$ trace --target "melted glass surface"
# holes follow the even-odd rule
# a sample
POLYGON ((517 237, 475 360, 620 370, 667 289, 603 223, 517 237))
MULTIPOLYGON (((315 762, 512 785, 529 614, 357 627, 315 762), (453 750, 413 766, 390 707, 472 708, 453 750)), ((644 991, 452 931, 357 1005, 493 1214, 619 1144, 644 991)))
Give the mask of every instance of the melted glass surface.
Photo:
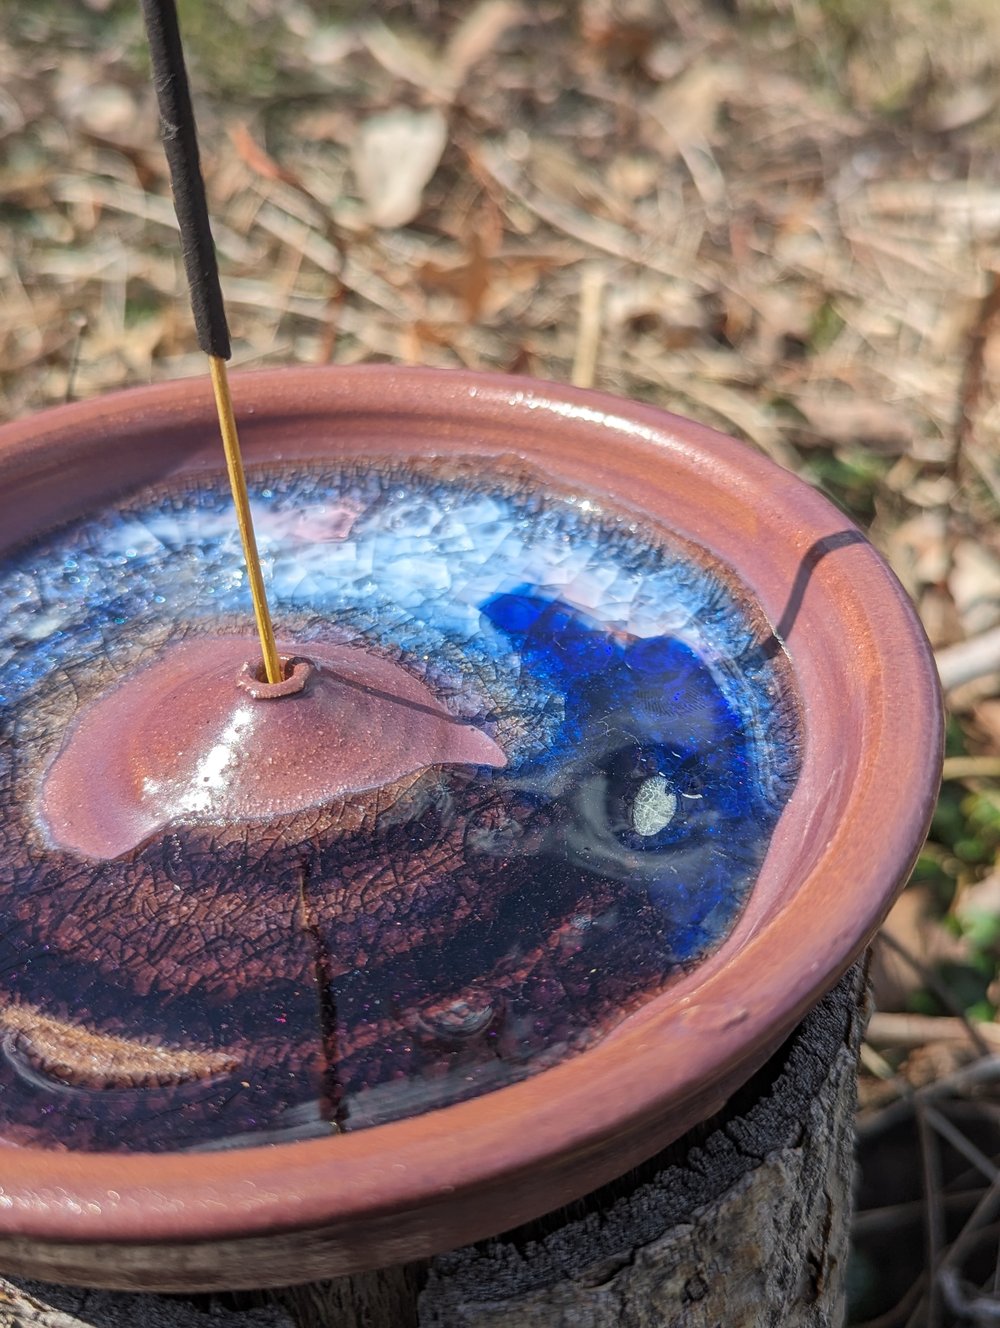
POLYGON ((0 1140, 55 1148, 171 1150, 277 1142, 361 1128, 480 1094, 577 1053, 717 947, 740 915, 798 771, 799 717, 784 656, 765 647, 769 630, 735 584, 700 551, 583 500, 537 493, 516 479, 404 469, 371 472, 319 469, 257 475, 250 487, 271 608, 285 640, 348 642, 392 659, 421 679, 457 718, 480 727, 504 749, 506 767, 431 766, 403 788, 274 820, 173 822, 129 854, 100 862, 53 847, 37 814, 38 789, 75 716, 116 681, 184 635, 252 631, 234 516, 221 482, 146 494, 46 536, 0 567, 0 851, 0 1140))

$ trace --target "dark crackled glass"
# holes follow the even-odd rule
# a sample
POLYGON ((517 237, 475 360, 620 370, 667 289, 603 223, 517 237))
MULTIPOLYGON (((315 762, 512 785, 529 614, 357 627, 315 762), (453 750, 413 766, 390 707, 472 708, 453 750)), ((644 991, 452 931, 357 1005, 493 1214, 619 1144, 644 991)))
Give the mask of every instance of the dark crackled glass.
MULTIPOLYGON (((370 1126, 478 1095, 576 1054, 716 948, 741 913, 798 770, 800 729, 789 667, 745 590, 702 551, 589 500, 536 491, 518 476, 402 467, 365 471, 319 467, 257 474, 250 483, 264 568, 279 635, 305 657, 372 660, 405 673, 412 711, 455 726, 445 755, 429 747, 374 785, 339 791, 255 816, 252 797, 224 818, 209 794, 226 757, 216 734, 190 735, 194 764, 161 807, 151 775, 140 790, 147 819, 118 839, 86 836, 105 810, 134 731, 109 744, 81 796, 82 839, 61 840, 45 801, 69 742, 108 695, 127 696, 185 644, 236 638, 254 655, 234 519, 219 482, 148 493, 44 536, 0 566, 0 835, 0 1030, 0 1140, 53 1148, 180 1150, 287 1141, 370 1126)), ((404 711, 388 713, 378 741, 407 751, 409 724, 404 711)), ((374 673, 352 684, 374 706, 382 704, 374 673)))

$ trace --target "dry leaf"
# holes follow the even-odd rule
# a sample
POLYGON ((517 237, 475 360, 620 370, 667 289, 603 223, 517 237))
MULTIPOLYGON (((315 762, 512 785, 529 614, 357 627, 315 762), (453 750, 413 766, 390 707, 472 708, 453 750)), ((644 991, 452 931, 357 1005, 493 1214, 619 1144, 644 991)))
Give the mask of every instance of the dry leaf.
POLYGON ((668 349, 698 343, 703 340, 707 317, 706 307, 694 289, 675 282, 669 282, 653 273, 641 273, 633 277, 618 276, 609 289, 605 303, 605 314, 608 327, 613 333, 652 334, 668 349))
POLYGON ((825 445, 833 443, 861 443, 875 451, 889 455, 906 454, 913 436, 913 427, 905 411, 897 404, 822 389, 807 390, 794 394, 794 404, 805 418, 815 435, 815 440, 806 436, 796 440, 806 444, 814 440, 825 445))
POLYGON ((410 31, 397 31, 378 21, 364 27, 361 37, 370 54, 387 72, 437 96, 446 96, 446 88, 442 86, 442 76, 436 54, 424 40, 410 31))
POLYGON ((442 59, 442 72, 446 77, 453 98, 460 91, 472 70, 492 49, 508 29, 526 21, 529 12, 511 0, 482 0, 458 25, 449 40, 442 59))
POLYGON ((928 117, 927 127, 939 133, 952 133, 987 117, 996 109, 998 95, 992 86, 984 84, 959 87, 950 92, 928 117))
POLYGON ((947 582, 966 636, 974 636, 996 625, 1000 620, 1000 562, 993 553, 974 540, 961 540, 955 548, 953 556, 953 569, 947 582))
POLYGON ((491 284, 491 256, 494 246, 487 244, 479 230, 473 229, 466 240, 466 256, 462 262, 448 266, 432 262, 423 263, 419 271, 419 278, 424 288, 444 290, 456 297, 461 302, 466 322, 472 323, 479 317, 491 284))
POLYGON ((248 168, 268 180, 285 182, 298 187, 299 183, 297 177, 279 164, 254 138, 246 124, 242 122, 236 122, 229 127, 229 136, 240 158, 248 168))
POLYGON ((412 220, 420 211, 424 189, 434 175, 446 145, 448 125, 446 117, 437 108, 420 111, 398 108, 370 118, 362 124, 352 147, 352 165, 371 223, 382 228, 401 226, 412 220))
MULTIPOLYGON (((994 749, 1000 751, 1000 700, 994 699, 989 699, 982 702, 975 708, 974 717, 977 726, 990 741, 994 749)), ((997 659, 1000 663, 1000 642, 998 642, 997 651, 997 659)))
POLYGON ((884 543, 886 553, 895 571, 912 597, 918 599, 924 587, 942 582, 947 575, 950 564, 947 517, 942 509, 919 512, 887 533, 884 543))
POLYGON ((650 101, 649 108, 653 117, 666 131, 675 145, 708 143, 727 99, 739 87, 742 75, 731 66, 720 62, 715 58, 706 57, 674 81, 657 92, 650 101))
POLYGON ((82 95, 77 106, 77 115, 82 128, 103 138, 111 139, 126 134, 129 129, 135 126, 138 115, 138 111, 135 99, 125 88, 111 84, 104 83, 93 86, 82 95))
MULTIPOLYGON (((950 594, 938 586, 928 586, 920 597, 918 607, 923 628, 927 633, 927 638, 935 649, 946 649, 961 639, 961 624, 950 594)), ((942 685, 947 692, 947 686, 942 678, 942 685)))
POLYGON ((487 55, 507 29, 525 21, 529 12, 513 0, 484 0, 454 28, 441 57, 437 55, 421 36, 409 30, 392 29, 380 22, 368 25, 363 31, 363 41, 370 53, 386 71, 431 94, 433 98, 448 103, 454 101, 475 65, 487 55))
POLYGON ((655 0, 626 0, 625 4, 612 0, 585 0, 580 9, 579 23, 583 40, 610 61, 627 64, 646 55, 661 34, 665 19, 665 12, 655 0))
POLYGON ((318 29, 305 43, 304 50, 311 64, 321 68, 335 66, 355 52, 361 45, 359 35, 355 29, 347 25, 332 24, 318 29))
POLYGON ((936 1041, 913 1049, 908 1056, 902 1068, 910 1088, 917 1088, 937 1082, 948 1077, 975 1058, 976 1052, 969 1042, 936 1041))

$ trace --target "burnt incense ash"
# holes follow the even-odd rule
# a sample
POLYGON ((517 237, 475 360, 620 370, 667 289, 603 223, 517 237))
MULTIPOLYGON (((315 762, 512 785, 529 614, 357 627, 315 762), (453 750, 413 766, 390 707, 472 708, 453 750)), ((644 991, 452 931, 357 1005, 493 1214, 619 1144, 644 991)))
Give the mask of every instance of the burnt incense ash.
POLYGON ((287 633, 281 682, 262 682, 225 488, 214 480, 147 492, 48 534, 0 564, 0 657, 4 690, 0 777, 0 902, 7 922, 0 943, 0 1139, 43 1147, 159 1151, 275 1142, 370 1126, 484 1093, 578 1053, 713 952, 741 913, 799 769, 800 717, 786 659, 758 649, 768 633, 744 589, 702 551, 582 499, 541 492, 508 476, 450 474, 411 465, 344 469, 315 464, 253 476, 259 545, 271 599, 287 633))

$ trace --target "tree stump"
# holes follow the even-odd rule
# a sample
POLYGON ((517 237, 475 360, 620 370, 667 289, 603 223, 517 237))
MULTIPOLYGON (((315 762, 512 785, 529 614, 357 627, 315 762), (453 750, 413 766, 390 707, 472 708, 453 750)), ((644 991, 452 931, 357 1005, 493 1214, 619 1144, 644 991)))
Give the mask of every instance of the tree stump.
POLYGON ((839 1328, 843 1321, 852 1187, 856 1064, 866 1005, 864 965, 858 962, 721 1113, 627 1176, 534 1223, 490 1240, 415 1264, 285 1290, 177 1297, 84 1291, 0 1278, 0 1328, 204 1328, 207 1313, 220 1328, 655 1328, 839 1328))

